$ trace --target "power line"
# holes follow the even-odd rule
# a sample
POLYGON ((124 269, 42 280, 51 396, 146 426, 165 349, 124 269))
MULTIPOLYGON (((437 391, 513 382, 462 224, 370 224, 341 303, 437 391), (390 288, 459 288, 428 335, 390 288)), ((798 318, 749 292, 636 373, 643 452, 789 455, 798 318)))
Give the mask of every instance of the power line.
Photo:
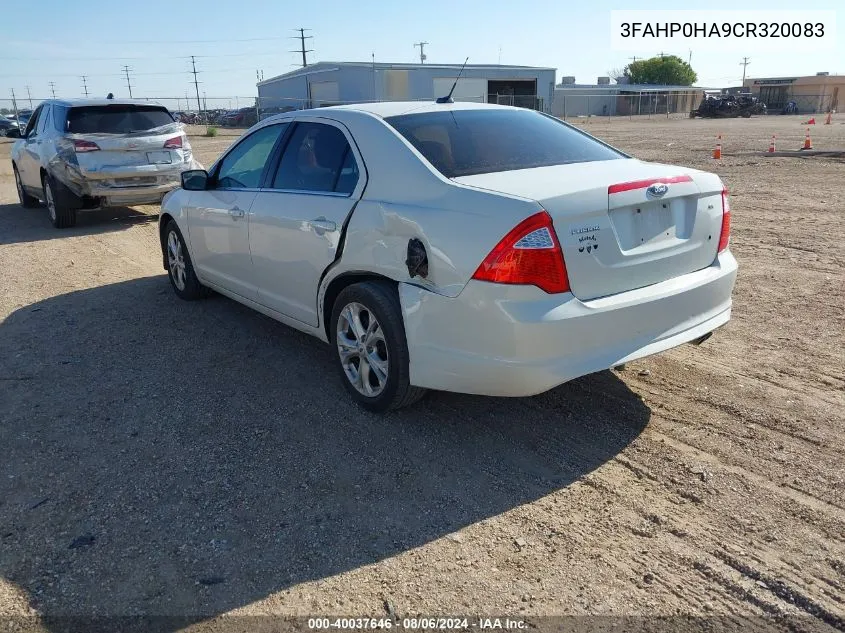
POLYGON ((743 61, 738 64, 743 66, 742 84, 744 87, 744 84, 746 76, 746 68, 749 63, 750 65, 750 58, 747 57, 743 57, 743 61))
POLYGON ((305 36, 304 34, 306 30, 310 31, 311 29, 298 28, 300 29, 294 29, 301 34, 295 38, 301 40, 301 47, 299 51, 290 51, 293 52, 300 52, 302 57, 302 67, 307 67, 307 62, 306 53, 313 52, 313 49, 306 50, 305 39, 313 39, 313 36, 305 36))
POLYGON ((131 70, 129 66, 125 65, 124 64, 123 69, 125 76, 128 90, 130 99, 133 97, 132 92, 132 87, 130 82, 129 71, 131 70))
POLYGON ((87 76, 81 76, 81 77, 83 84, 84 93, 86 98, 89 96, 87 85, 87 76))
POLYGON ((414 47, 419 47, 420 51, 420 64, 424 63, 427 57, 424 53, 424 47, 429 43, 425 41, 420 41, 422 42, 414 43, 414 47))

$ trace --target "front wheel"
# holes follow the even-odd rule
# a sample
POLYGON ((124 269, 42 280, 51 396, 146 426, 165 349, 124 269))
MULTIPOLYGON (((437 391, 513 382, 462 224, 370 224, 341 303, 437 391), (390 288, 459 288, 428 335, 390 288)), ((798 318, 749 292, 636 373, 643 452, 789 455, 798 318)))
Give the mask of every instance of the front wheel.
POLYGON ((192 262, 182 235, 175 221, 171 220, 165 227, 165 240, 163 244, 167 261, 168 274, 172 287, 179 298, 190 301, 204 298, 208 293, 205 287, 201 285, 195 273, 192 262))
POLYGON ((422 398, 427 390, 410 385, 409 379, 409 355, 399 301, 395 285, 385 281, 369 281, 351 285, 342 291, 332 307, 331 331, 340 373, 344 386, 355 401, 371 411, 382 412, 407 406, 422 398))

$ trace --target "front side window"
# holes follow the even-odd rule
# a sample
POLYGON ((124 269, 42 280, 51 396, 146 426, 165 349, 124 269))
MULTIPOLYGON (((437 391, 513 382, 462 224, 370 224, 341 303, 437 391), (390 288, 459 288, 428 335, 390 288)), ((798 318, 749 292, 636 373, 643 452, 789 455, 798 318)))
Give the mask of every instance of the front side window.
POLYGON ((298 124, 286 146, 272 184, 273 189, 316 192, 331 192, 349 194, 354 190, 358 180, 358 169, 353 153, 345 136, 338 128, 325 124, 307 122, 298 124))
POLYGON ((259 187, 263 171, 274 146, 288 124, 287 123, 267 126, 256 131, 238 143, 222 160, 217 175, 217 187, 222 188, 255 188, 259 187))
POLYGON ((558 120, 534 111, 518 109, 456 109, 390 117, 384 119, 420 152, 435 168, 448 178, 547 166, 624 158, 623 154, 558 120))
POLYGON ((40 118, 43 106, 38 106, 32 115, 27 123, 25 131, 24 136, 35 136, 35 128, 40 118))

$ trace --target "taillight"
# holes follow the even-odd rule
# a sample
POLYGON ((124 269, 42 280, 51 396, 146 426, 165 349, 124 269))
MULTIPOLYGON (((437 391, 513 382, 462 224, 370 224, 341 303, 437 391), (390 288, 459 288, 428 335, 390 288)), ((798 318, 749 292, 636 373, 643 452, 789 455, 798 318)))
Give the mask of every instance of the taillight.
POLYGON ((78 153, 82 153, 100 150, 99 146, 93 142, 82 140, 74 140, 74 150, 78 153))
POLYGON ((489 254, 474 273, 473 279, 505 284, 534 285, 550 294, 570 291, 569 283, 561 248, 550 217, 544 210, 521 222, 503 238, 489 254))
POLYGON ((164 144, 164 149, 181 149, 183 146, 183 139, 181 135, 180 136, 174 137, 167 140, 164 144))
POLYGON ((723 251, 729 246, 731 217, 730 216, 730 206, 727 189, 723 189, 721 194, 722 204, 722 220, 720 236, 717 252, 721 253, 723 251))

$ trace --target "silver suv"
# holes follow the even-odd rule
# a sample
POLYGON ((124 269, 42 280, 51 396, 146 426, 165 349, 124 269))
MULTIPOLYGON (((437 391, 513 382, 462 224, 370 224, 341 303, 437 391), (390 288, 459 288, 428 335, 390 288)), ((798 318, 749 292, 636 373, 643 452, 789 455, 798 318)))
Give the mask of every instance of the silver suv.
POLYGON ((78 209, 139 204, 158 204, 165 194, 180 185, 181 171, 198 168, 182 125, 176 122, 164 106, 147 101, 110 99, 100 100, 48 100, 38 106, 10 152, 19 199, 23 207, 35 207, 40 200, 46 203, 52 223, 58 228, 74 226, 78 209))

